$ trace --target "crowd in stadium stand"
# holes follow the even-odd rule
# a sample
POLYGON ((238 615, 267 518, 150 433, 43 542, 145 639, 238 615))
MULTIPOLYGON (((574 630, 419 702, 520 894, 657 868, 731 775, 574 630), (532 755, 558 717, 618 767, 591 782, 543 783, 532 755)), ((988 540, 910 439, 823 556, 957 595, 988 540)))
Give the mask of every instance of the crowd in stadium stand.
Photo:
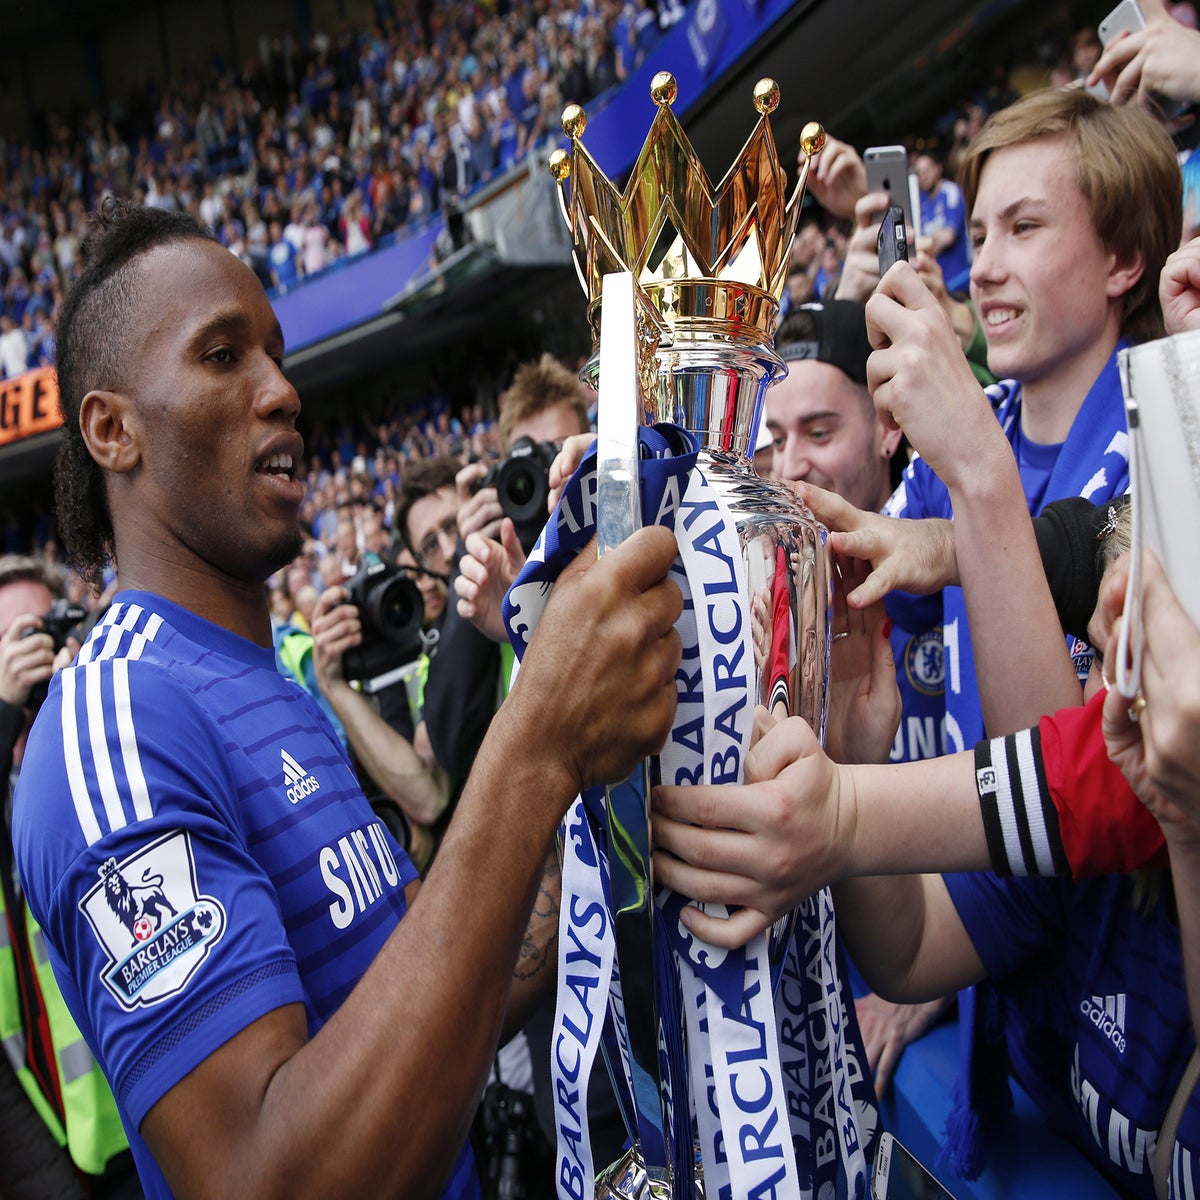
POLYGON ((519 162, 544 136, 556 134, 565 101, 587 102, 620 83, 684 9, 678 1, 606 0, 596 5, 554 0, 511 4, 502 16, 466 0, 438 4, 425 20, 384 18, 371 28, 346 27, 336 35, 320 30, 301 45, 289 34, 263 35, 256 55, 235 72, 215 61, 208 79, 193 78, 127 99, 106 118, 94 110, 76 128, 52 115, 44 146, 0 142, 0 375, 54 362, 54 323, 63 288, 75 277, 86 217, 106 192, 163 208, 181 207, 199 214, 230 250, 251 265, 267 288, 285 289, 338 261, 392 241, 519 162))

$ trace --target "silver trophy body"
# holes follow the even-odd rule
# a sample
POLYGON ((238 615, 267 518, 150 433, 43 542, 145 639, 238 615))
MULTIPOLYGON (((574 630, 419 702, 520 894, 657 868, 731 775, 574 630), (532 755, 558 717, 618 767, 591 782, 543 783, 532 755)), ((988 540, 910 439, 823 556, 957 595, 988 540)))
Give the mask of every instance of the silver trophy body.
MULTIPOLYGON (((745 598, 754 624, 755 657, 750 700, 769 709, 777 717, 802 716, 823 739, 827 700, 831 612, 831 581, 825 530, 787 485, 757 476, 748 455, 762 418, 767 387, 787 369, 768 346, 715 348, 707 340, 692 344, 678 337, 674 345, 656 350, 656 374, 646 410, 653 420, 672 423, 696 435, 702 446, 697 465, 727 505, 734 520, 751 595, 745 598)), ((697 1155, 692 1177, 681 1190, 665 1164, 647 1163, 637 1136, 638 1114, 626 1114, 633 1146, 618 1162, 597 1176, 596 1200, 668 1200, 686 1195, 703 1200, 703 1179, 697 1155)), ((618 933, 618 952, 628 1020, 653 1024, 666 998, 646 995, 644 988, 654 978, 648 960, 627 962, 618 933)), ((773 980, 777 983, 795 923, 794 913, 778 920, 767 937, 773 980)), ((598 377, 601 389, 600 504, 604 505, 604 392, 601 353, 585 369, 585 376, 598 377)), ((673 1094, 687 1096, 686 1080, 672 1083, 673 1094)))
POLYGON ((785 483, 758 477, 748 456, 764 414, 766 388, 787 370, 769 347, 718 347, 706 341, 690 346, 685 336, 658 352, 660 367, 656 417, 694 433, 701 439, 700 467, 731 510, 737 526, 756 624, 755 687, 752 699, 780 716, 801 715, 823 739, 827 697, 831 584, 825 529, 785 483), (780 588, 787 592, 787 604, 778 603, 780 588), (776 628, 782 619, 788 628, 776 628))

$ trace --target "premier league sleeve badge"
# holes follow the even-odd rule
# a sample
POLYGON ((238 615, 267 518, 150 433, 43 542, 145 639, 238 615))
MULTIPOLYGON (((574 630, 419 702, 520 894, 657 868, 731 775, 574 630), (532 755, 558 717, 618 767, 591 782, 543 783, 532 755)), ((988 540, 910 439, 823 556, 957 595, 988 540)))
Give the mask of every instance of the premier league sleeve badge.
POLYGON ((182 990, 226 929, 226 912, 216 899, 199 893, 189 834, 177 830, 158 839, 122 860, 110 858, 99 867, 99 880, 78 905, 108 957, 100 978, 125 1011, 157 1003, 182 990))

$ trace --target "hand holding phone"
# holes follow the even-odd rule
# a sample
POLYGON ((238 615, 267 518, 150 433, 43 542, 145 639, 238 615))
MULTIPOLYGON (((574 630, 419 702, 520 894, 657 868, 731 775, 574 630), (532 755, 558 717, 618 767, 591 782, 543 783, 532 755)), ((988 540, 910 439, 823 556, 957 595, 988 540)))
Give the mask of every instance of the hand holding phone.
MULTIPOLYGON (((1118 34, 1127 32, 1131 33, 1143 29, 1145 24, 1144 15, 1137 0, 1122 0, 1100 21, 1097 30, 1098 39, 1102 47, 1106 47, 1118 34)), ((1085 89, 1102 99, 1109 99, 1109 89, 1103 79, 1085 89)))
POLYGON ((1104 55, 1106 79, 1114 79, 1134 73, 1132 90, 1128 81, 1122 85, 1121 98, 1109 97, 1108 85, 1102 77, 1088 89, 1092 94, 1117 103, 1127 103, 1135 98, 1149 101, 1164 121, 1177 121, 1191 107, 1195 97, 1190 86, 1184 86, 1183 92, 1173 87, 1171 96, 1152 90, 1146 94, 1145 87, 1146 76, 1157 72, 1164 59, 1168 62, 1181 52, 1185 60, 1194 59, 1195 50, 1186 40, 1196 36, 1168 18, 1163 28, 1171 30, 1170 36, 1148 38, 1137 49, 1117 50, 1115 58, 1109 58, 1108 47, 1122 34, 1135 34, 1147 28, 1145 14, 1136 0, 1122 0, 1100 23, 1096 31, 1099 41, 1105 49, 1104 55))
POLYGON ((909 255, 903 207, 893 204, 885 213, 881 223, 877 241, 880 279, 884 276, 894 263, 900 261, 908 261, 909 255))
POLYGON ((1145 27, 1145 17, 1137 0, 1121 0, 1100 22, 1097 29, 1097 35, 1102 47, 1106 47, 1120 32, 1135 32, 1145 27))

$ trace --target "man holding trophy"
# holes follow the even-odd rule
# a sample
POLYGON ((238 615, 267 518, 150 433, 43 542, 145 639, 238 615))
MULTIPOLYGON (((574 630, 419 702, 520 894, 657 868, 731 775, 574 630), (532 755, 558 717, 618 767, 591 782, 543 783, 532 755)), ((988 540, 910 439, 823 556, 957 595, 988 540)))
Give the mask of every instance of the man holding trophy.
POLYGON ((332 729, 307 693, 276 670, 264 581, 300 547, 299 399, 282 372, 283 334, 258 280, 190 216, 105 202, 87 263, 60 316, 59 378, 66 423, 57 479, 58 516, 71 551, 89 579, 111 558, 121 590, 72 665, 57 674, 29 738, 14 802, 14 847, 30 908, 38 917, 66 1003, 112 1087, 147 1196, 480 1196, 480 1183, 465 1137, 504 1026, 521 1027, 524 1001, 548 979, 539 952, 558 930, 529 914, 564 808, 581 788, 621 778, 663 743, 674 711, 681 593, 668 576, 676 541, 666 529, 644 529, 599 562, 582 557, 561 578, 523 672, 489 730, 434 869, 425 884, 368 805, 332 729))

